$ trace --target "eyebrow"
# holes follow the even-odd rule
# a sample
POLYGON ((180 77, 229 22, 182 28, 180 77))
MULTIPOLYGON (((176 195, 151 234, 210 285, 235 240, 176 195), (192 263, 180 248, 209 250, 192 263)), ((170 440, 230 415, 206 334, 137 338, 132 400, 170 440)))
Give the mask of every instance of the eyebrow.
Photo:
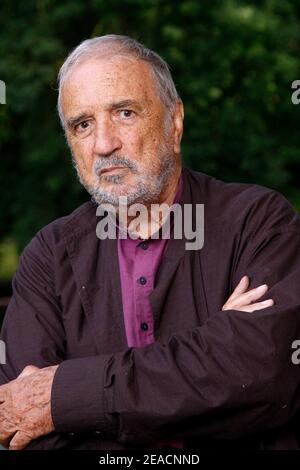
POLYGON ((127 99, 112 103, 108 106, 108 107, 114 110, 114 109, 118 109, 126 107, 133 106, 141 110, 142 108, 138 101, 131 99, 127 99))
POLYGON ((66 123, 68 128, 72 128, 76 126, 78 124, 83 120, 87 119, 89 115, 86 113, 81 113, 80 115, 67 119, 66 123))
MULTIPOLYGON (((109 109, 114 110, 127 107, 135 107, 141 111, 143 109, 142 108, 138 101, 130 99, 126 99, 117 102, 113 102, 107 105, 108 110, 109 109)), ((73 128, 82 121, 88 119, 90 115, 88 113, 84 112, 76 116, 67 119, 66 123, 68 128, 73 128)))

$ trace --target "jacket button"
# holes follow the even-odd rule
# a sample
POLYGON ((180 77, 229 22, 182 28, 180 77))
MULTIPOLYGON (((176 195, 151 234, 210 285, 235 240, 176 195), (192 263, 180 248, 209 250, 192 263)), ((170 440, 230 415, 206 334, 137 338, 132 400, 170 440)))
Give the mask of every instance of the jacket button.
POLYGON ((143 276, 142 275, 139 279, 139 281, 141 285, 145 285, 147 283, 147 279, 143 276))

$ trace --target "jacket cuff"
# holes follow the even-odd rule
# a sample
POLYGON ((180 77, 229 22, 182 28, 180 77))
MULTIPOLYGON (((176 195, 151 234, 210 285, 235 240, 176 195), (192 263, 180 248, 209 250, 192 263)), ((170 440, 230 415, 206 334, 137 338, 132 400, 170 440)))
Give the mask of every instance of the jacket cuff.
POLYGON ((105 372, 109 357, 105 355, 101 356, 89 357, 67 360, 62 362, 57 369, 53 380, 51 396, 51 410, 55 431, 60 432, 66 432, 71 434, 81 432, 94 432, 97 434, 106 434, 111 436, 117 430, 118 424, 117 418, 112 415, 111 402, 109 394, 109 389, 104 388, 104 382, 105 372))

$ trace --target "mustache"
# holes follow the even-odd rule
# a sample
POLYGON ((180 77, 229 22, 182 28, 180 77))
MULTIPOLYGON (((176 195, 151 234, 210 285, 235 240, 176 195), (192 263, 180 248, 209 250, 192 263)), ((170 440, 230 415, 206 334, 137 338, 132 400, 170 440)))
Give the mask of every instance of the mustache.
POLYGON ((116 154, 113 155, 109 157, 99 157, 96 161, 94 165, 94 173, 98 175, 99 176, 100 171, 104 169, 109 168, 113 166, 121 166, 126 167, 133 171, 134 173, 138 173, 138 167, 136 163, 126 157, 116 154))

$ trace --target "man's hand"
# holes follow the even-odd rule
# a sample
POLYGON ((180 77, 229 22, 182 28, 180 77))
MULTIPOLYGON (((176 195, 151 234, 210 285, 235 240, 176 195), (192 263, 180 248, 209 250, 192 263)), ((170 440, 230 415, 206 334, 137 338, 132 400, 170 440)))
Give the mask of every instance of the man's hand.
POLYGON ((264 301, 259 302, 255 302, 266 293, 269 287, 265 284, 258 287, 250 290, 246 292, 249 285, 249 276, 244 276, 239 283, 231 295, 223 306, 221 310, 239 310, 247 312, 252 312, 256 310, 260 310, 274 305, 273 299, 269 299, 264 301))
POLYGON ((0 443, 12 450, 20 450, 24 448, 33 440, 40 436, 51 433, 54 429, 51 413, 51 392, 53 379, 58 365, 40 369, 34 366, 27 366, 19 376, 14 380, 7 384, 0 386, 0 443))

